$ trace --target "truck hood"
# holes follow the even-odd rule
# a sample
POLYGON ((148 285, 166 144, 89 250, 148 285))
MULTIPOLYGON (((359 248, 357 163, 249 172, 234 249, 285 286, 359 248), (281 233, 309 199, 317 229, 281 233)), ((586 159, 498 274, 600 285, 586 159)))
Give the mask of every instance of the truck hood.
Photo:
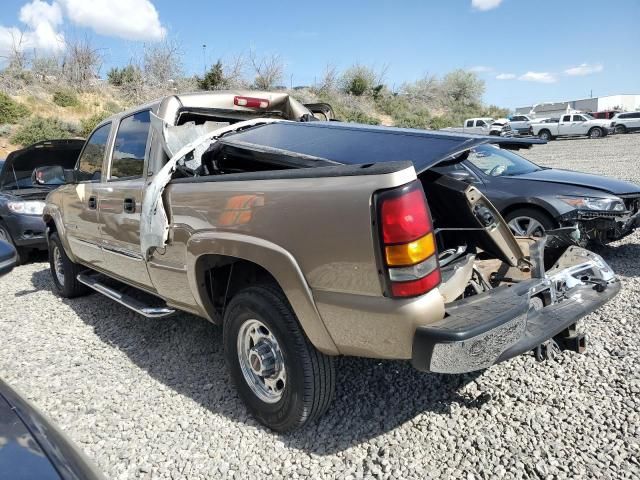
POLYGON ((549 168, 522 175, 511 177, 515 180, 529 180, 583 187, 596 190, 600 190, 607 193, 617 195, 633 193, 640 193, 640 186, 632 183, 612 178, 567 170, 549 168))

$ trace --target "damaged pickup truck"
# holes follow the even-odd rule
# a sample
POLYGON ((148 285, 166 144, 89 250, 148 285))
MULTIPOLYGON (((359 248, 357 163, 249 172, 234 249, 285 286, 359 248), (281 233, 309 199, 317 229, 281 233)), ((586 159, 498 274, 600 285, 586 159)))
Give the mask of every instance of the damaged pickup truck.
POLYGON ((611 299, 620 290, 620 282, 600 256, 576 246, 558 251, 545 248, 546 238, 516 238, 494 206, 473 186, 430 170, 477 146, 490 143, 513 149, 528 146, 528 140, 313 121, 305 107, 285 95, 251 92, 176 95, 109 118, 90 135, 74 172, 66 172, 69 183, 48 195, 44 216, 48 229, 51 271, 56 291, 65 298, 81 295, 91 288, 148 317, 162 317, 182 309, 223 327, 223 346, 228 369, 242 399, 258 421, 277 431, 289 431, 319 417, 330 405, 335 385, 334 356, 341 355, 410 360, 418 370, 453 374, 479 370, 535 349, 540 359, 564 348, 582 351, 585 336, 576 330, 576 322, 611 299))

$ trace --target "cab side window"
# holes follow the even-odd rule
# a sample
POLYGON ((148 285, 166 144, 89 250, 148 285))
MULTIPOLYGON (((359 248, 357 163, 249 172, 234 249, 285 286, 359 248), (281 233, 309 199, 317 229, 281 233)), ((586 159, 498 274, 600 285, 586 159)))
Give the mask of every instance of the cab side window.
POLYGON ((115 140, 110 173, 110 180, 117 180, 137 178, 142 177, 144 170, 144 164, 150 125, 150 112, 148 111, 139 112, 124 118, 121 120, 115 140))
POLYGON ((96 130, 87 141, 81 154, 78 160, 77 166, 78 178, 82 181, 94 181, 99 182, 102 177, 102 167, 106 149, 106 145, 108 140, 111 127, 111 123, 107 123, 96 130))
POLYGON ((473 120, 470 120, 466 122, 466 127, 473 127, 473 122, 474 124, 473 120))
POLYGON ((569 115, 567 115, 562 117, 562 122, 570 122, 571 120, 571 116, 569 115))
POLYGON ((573 121, 580 122, 586 121, 586 120, 583 116, 579 115, 574 115, 573 117, 573 121))

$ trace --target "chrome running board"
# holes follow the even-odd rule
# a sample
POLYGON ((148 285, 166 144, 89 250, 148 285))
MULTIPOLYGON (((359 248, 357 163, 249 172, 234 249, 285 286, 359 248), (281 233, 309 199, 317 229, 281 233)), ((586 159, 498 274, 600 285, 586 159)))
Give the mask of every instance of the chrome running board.
POLYGON ((77 280, 81 283, 128 308, 148 318, 162 318, 173 314, 176 311, 165 306, 151 306, 131 296, 117 290, 100 282, 96 277, 86 273, 81 273, 77 275, 77 280))

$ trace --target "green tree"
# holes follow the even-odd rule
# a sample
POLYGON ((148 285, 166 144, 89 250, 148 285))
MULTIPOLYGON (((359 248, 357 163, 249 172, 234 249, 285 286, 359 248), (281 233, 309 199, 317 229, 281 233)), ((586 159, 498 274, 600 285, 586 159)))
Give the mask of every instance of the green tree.
POLYGON ((65 138, 69 138, 77 135, 76 129, 73 125, 50 118, 34 117, 18 129, 11 139, 13 143, 24 146, 27 146, 40 141, 45 140, 65 138))
POLYGON ((202 79, 198 78, 198 85, 200 89, 207 90, 215 90, 223 88, 227 86, 227 82, 224 74, 223 63, 219 60, 207 71, 202 79))

